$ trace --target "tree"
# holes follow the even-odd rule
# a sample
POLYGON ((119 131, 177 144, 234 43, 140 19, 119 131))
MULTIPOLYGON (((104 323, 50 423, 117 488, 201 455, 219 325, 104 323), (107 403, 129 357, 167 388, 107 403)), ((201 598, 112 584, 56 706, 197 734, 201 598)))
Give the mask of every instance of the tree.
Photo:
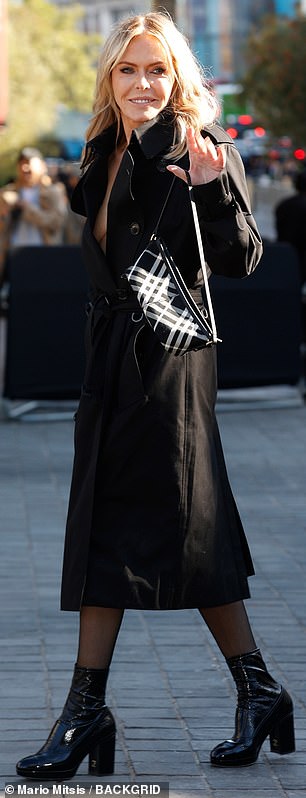
POLYGON ((7 128, 0 134, 0 177, 2 181, 12 172, 16 154, 23 146, 35 144, 43 134, 50 134, 53 130, 57 109, 60 104, 79 111, 90 112, 93 95, 96 72, 96 63, 101 40, 95 35, 88 35, 77 29, 78 22, 83 13, 79 6, 62 9, 43 0, 25 0, 17 4, 10 0, 9 7, 9 114, 7 128))
POLYGON ((248 42, 246 57, 247 69, 242 83, 245 96, 252 102, 255 112, 269 131, 276 136, 289 135, 294 143, 302 146, 306 144, 306 31, 306 18, 301 16, 294 19, 273 16, 264 18, 261 28, 253 32, 248 42))

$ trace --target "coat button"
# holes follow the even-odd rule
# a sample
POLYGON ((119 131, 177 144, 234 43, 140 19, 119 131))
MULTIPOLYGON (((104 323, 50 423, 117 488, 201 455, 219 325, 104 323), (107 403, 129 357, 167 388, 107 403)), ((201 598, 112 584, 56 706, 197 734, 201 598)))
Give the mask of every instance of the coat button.
POLYGON ((130 226, 130 230, 131 234, 135 236, 139 234, 140 232, 140 224, 137 222, 133 222, 130 226))

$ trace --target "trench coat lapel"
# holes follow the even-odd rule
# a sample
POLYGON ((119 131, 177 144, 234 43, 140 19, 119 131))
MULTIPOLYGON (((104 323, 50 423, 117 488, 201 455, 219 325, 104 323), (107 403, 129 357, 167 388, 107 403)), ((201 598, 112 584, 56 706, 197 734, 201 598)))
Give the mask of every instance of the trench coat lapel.
POLYGON ((83 213, 88 218, 91 227, 93 226, 107 187, 108 171, 108 159, 115 146, 116 136, 116 127, 113 125, 101 134, 88 143, 86 149, 89 162, 88 168, 80 180, 73 194, 71 205, 73 210, 79 213, 83 213))
MULTIPOLYGON (((87 153, 88 167, 74 191, 71 203, 72 210, 88 217, 92 225, 95 219, 106 189, 108 159, 116 144, 116 125, 114 124, 88 142, 86 149, 87 153)), ((134 131, 127 151, 132 154, 134 147, 138 144, 146 159, 151 159, 167 151, 173 142, 173 126, 169 124, 169 112, 159 116, 155 124, 146 130, 140 129, 134 131)), ((127 170, 131 181, 133 169, 133 157, 126 154, 121 165, 122 168, 127 170)), ((161 160, 161 169, 164 166, 161 160)))
MULTIPOLYGON (((113 268, 116 263, 117 279, 135 259, 148 241, 158 216, 159 202, 162 207, 173 177, 166 169, 166 163, 164 156, 173 143, 173 124, 170 124, 169 113, 164 112, 150 128, 133 130, 129 145, 123 157, 110 195, 107 236, 106 257, 94 238, 93 230, 97 214, 106 191, 108 175, 108 159, 116 144, 116 124, 112 126, 87 143, 88 166, 74 192, 71 205, 73 210, 86 216, 88 220, 84 230, 83 241, 85 248, 91 250, 91 263, 95 265, 95 287, 103 286, 112 294, 115 288, 115 282, 113 278, 113 268), (152 230, 147 228, 147 220, 144 215, 144 207, 137 200, 137 191, 134 191, 134 186, 145 183, 147 173, 152 182, 147 184, 147 189, 152 195, 152 202, 157 208, 157 218, 152 220, 152 230), (135 224, 140 232, 135 235, 130 232, 135 224), (156 171, 151 169, 150 163, 153 159, 156 164, 156 171)), ((185 166, 183 160, 178 162, 185 166)))

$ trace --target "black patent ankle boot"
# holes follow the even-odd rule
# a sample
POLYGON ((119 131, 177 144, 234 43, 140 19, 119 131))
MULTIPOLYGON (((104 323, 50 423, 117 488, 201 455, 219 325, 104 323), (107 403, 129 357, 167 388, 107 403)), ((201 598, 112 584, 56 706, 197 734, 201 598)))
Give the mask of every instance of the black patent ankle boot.
POLYGON ((272 678, 268 672, 259 650, 247 654, 228 659, 227 663, 234 679, 236 684, 238 695, 235 730, 233 738, 222 743, 215 747, 211 753, 211 763, 216 766, 225 767, 243 766, 252 764, 257 760, 260 749, 265 739, 269 736, 271 752, 282 754, 289 754, 295 750, 293 714, 293 706, 292 701, 287 691, 272 678))
POLYGON ((89 754, 89 773, 93 775, 105 775, 113 773, 114 769, 115 737, 115 722, 112 714, 105 704, 105 692, 108 670, 89 669, 80 667, 76 665, 70 690, 61 716, 55 723, 45 744, 35 755, 29 756, 18 762, 16 768, 17 774, 24 777, 34 779, 55 779, 62 780, 73 777, 83 759, 89 754))

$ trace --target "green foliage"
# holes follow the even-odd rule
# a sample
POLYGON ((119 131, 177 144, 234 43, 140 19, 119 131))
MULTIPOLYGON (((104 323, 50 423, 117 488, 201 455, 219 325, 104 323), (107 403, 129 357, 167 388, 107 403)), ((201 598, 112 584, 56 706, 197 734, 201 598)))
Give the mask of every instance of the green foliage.
POLYGON ((56 116, 57 107, 61 104, 82 112, 90 112, 93 97, 96 72, 96 64, 101 43, 100 38, 95 35, 89 35, 78 30, 78 24, 83 14, 80 5, 63 9, 44 0, 24 0, 20 2, 9 1, 9 116, 7 128, 0 133, 0 179, 2 183, 14 170, 14 162, 18 151, 25 145, 35 145, 41 137, 52 132, 56 116))
POLYGON ((252 102, 255 112, 266 127, 276 136, 289 135, 295 143, 302 146, 306 144, 306 18, 301 16, 294 19, 288 19, 273 16, 265 18, 261 28, 252 34, 248 42, 246 55, 247 69, 245 76, 242 82, 245 95, 252 102))

